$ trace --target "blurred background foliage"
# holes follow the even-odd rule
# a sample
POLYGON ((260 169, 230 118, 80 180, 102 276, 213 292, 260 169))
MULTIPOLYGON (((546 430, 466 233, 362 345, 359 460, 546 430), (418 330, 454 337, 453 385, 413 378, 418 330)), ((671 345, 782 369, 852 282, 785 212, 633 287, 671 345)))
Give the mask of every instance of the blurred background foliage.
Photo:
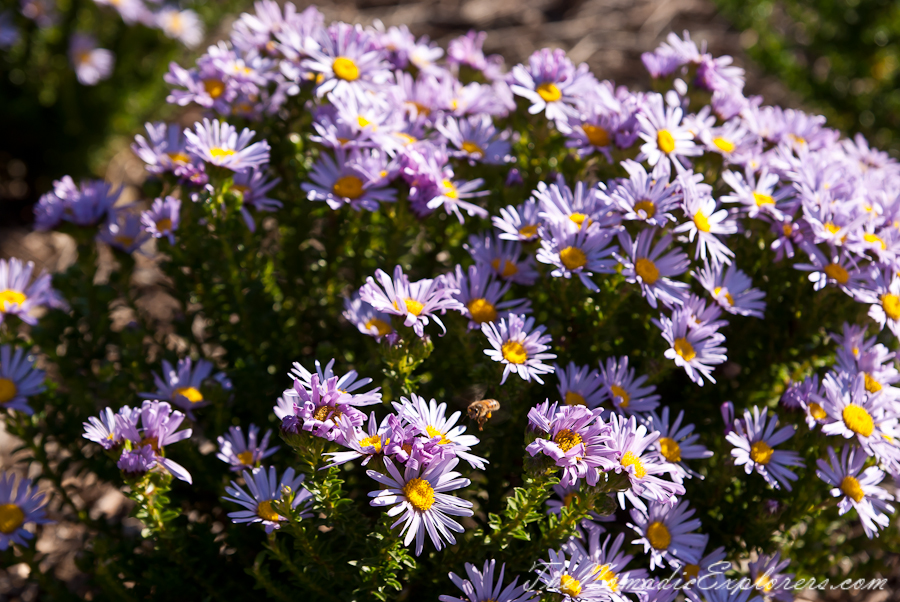
POLYGON ((890 0, 713 0, 734 28, 745 31, 743 39, 749 56, 768 72, 779 77, 788 88, 799 97, 806 110, 820 112, 828 118, 830 126, 839 128, 846 134, 863 133, 872 144, 891 151, 895 157, 900 151, 900 88, 900 47, 897 43, 900 32, 900 3, 890 0))

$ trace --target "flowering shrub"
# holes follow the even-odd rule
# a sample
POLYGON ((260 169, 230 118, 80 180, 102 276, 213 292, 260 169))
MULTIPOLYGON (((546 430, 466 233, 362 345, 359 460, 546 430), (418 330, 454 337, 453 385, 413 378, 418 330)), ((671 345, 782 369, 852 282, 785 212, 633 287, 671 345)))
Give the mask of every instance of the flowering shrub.
POLYGON ((480 50, 484 35, 471 32, 442 49, 401 29, 325 23, 318 11, 262 2, 192 66, 171 65, 169 103, 202 106, 208 116, 188 129, 150 123, 133 148, 155 178, 145 186, 150 209, 116 203, 118 192, 102 182, 61 179, 36 207, 37 228, 66 231, 78 241, 78 263, 51 282, 14 258, 0 267, 3 348, 0 387, 7 428, 21 439, 47 498, 29 482, 3 477, 0 510, 4 562, 28 561, 36 574, 42 555, 26 542, 52 499, 51 518, 82 523, 85 548, 78 560, 93 598, 214 599, 262 588, 271 598, 496 600, 791 600, 794 578, 862 581, 883 573, 899 535, 890 520, 900 463, 895 335, 900 334, 896 163, 860 139, 845 141, 821 119, 743 96, 743 71, 676 35, 643 60, 659 92, 634 92, 600 80, 557 50, 542 50, 510 70, 480 50), (69 493, 68 473, 121 487, 142 530, 118 516, 106 521, 69 493), (150 255, 178 308, 171 321, 154 321, 134 272, 137 253, 150 255), (111 248, 116 266, 98 272, 100 246, 111 248))

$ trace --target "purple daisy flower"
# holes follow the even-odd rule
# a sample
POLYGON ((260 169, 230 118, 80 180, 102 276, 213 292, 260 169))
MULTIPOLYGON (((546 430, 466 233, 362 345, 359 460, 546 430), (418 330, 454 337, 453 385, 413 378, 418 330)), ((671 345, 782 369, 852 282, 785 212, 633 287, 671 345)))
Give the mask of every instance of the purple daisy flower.
POLYGON ((453 296, 462 306, 461 313, 469 319, 468 328, 472 330, 481 328, 482 323, 495 322, 502 317, 507 318, 510 313, 527 314, 531 311, 530 300, 516 299, 505 301, 500 301, 509 290, 511 282, 500 283, 494 280, 492 272, 485 265, 471 265, 465 273, 461 265, 457 265, 455 272, 446 275, 447 286, 455 291, 453 296))
POLYGON ((162 378, 155 371, 153 375, 157 390, 153 393, 148 392, 138 394, 145 399, 153 399, 171 402, 186 412, 188 417, 193 420, 192 410, 209 405, 202 391, 206 381, 212 381, 225 390, 230 390, 232 386, 226 375, 221 372, 211 376, 214 365, 205 359, 198 360, 195 366, 191 358, 184 358, 179 360, 175 368, 166 360, 162 360, 162 378))
POLYGON ((868 314, 883 329, 886 325, 895 336, 900 337, 900 276, 890 272, 878 270, 875 275, 874 281, 868 291, 862 295, 864 302, 871 304, 868 314))
POLYGON ((622 594, 639 592, 635 586, 648 577, 647 571, 643 569, 626 570, 627 565, 635 556, 621 552, 624 541, 625 533, 620 533, 613 539, 613 534, 607 534, 601 545, 600 537, 604 532, 602 528, 594 527, 587 530, 587 545, 581 540, 572 537, 563 549, 576 550, 582 555, 591 559, 594 564, 594 580, 604 585, 606 590, 602 599, 608 599, 615 602, 626 602, 631 599, 622 594))
POLYGON ((438 403, 433 399, 429 402, 413 393, 410 400, 401 396, 401 403, 392 403, 398 415, 402 420, 414 427, 417 435, 425 437, 440 445, 441 449, 466 461, 475 468, 483 470, 487 461, 467 452, 473 447, 479 443, 479 439, 472 435, 465 435, 466 426, 456 424, 462 415, 458 411, 446 417, 446 403, 438 403))
POLYGON ((525 589, 525 585, 517 585, 518 576, 507 587, 503 588, 505 564, 501 564, 500 572, 494 585, 495 560, 486 560, 482 572, 470 563, 465 563, 466 573, 469 579, 464 579, 452 572, 449 573, 450 580, 465 594, 464 598, 443 595, 439 596, 440 602, 529 602, 535 600, 536 593, 525 589))
POLYGON ((695 427, 690 423, 682 425, 685 411, 680 411, 674 421, 670 423, 668 407, 664 407, 660 417, 655 413, 650 413, 646 419, 648 429, 659 432, 659 438, 651 444, 651 448, 656 451, 667 461, 681 469, 676 473, 671 473, 676 482, 682 482, 684 477, 690 478, 695 477, 703 479, 701 475, 690 469, 684 461, 691 459, 705 459, 713 456, 713 452, 698 442, 700 436, 693 432, 695 427))
POLYGON ((434 311, 461 310, 462 305, 452 297, 455 290, 447 287, 442 279, 424 279, 412 283, 404 273, 400 265, 395 268, 393 278, 381 269, 375 272, 380 286, 373 277, 367 277, 367 282, 360 290, 360 298, 371 305, 375 310, 403 318, 405 326, 412 327, 417 336, 424 337, 424 327, 433 319, 445 333, 446 329, 434 311))
POLYGON ((596 564, 594 560, 577 549, 572 550, 568 559, 565 551, 557 552, 550 548, 549 553, 549 561, 542 560, 543 567, 538 569, 539 573, 539 578, 544 585, 542 589, 559 594, 564 602, 575 602, 583 600, 601 600, 606 598, 608 586, 603 580, 596 577, 596 564))
POLYGON ((646 160, 652 167, 661 162, 673 164, 679 172, 690 166, 685 157, 701 155, 703 150, 694 143, 694 136, 682 123, 683 110, 678 107, 666 107, 661 94, 651 94, 647 99, 642 111, 636 115, 640 128, 640 137, 644 140, 638 160, 646 160))
POLYGON ((166 237, 171 245, 175 244, 174 232, 178 230, 180 222, 181 199, 166 195, 165 199, 158 198, 153 202, 151 209, 142 213, 140 219, 146 232, 154 238, 161 238, 166 237))
POLYGON ((643 545, 644 553, 650 553, 650 564, 651 570, 657 567, 662 567, 664 562, 669 564, 672 568, 678 568, 686 563, 699 563, 709 536, 693 532, 702 525, 699 519, 691 517, 695 514, 695 510, 690 508, 687 501, 682 501, 676 507, 661 503, 651 502, 647 510, 636 508, 630 511, 632 523, 627 524, 640 536, 631 543, 643 545))
POLYGON ((359 296, 359 292, 355 292, 352 297, 344 299, 344 311, 342 315, 362 333, 371 336, 380 341, 384 337, 394 332, 391 322, 391 316, 385 312, 377 311, 368 303, 363 301, 359 296))
POLYGON ((399 420, 395 415, 390 415, 384 419, 380 425, 376 420, 375 412, 371 412, 365 431, 360 427, 354 427, 343 421, 339 424, 340 432, 334 440, 339 444, 349 449, 349 451, 331 452, 326 454, 332 461, 327 467, 340 465, 360 458, 364 458, 360 465, 366 466, 373 458, 383 455, 390 442, 397 439, 397 429, 393 428, 399 420))
POLYGON ((345 422, 354 427, 362 424, 366 416, 356 408, 357 403, 354 397, 339 390, 337 384, 339 379, 335 376, 321 381, 319 374, 312 374, 308 384, 296 377, 292 388, 284 391, 275 410, 276 416, 282 419, 282 431, 297 434, 302 431, 309 432, 314 436, 332 441, 338 436, 340 423, 345 422))
POLYGON ((537 261, 556 267, 551 272, 551 276, 569 279, 575 274, 590 291, 596 291, 600 289, 591 278, 594 274, 608 274, 615 273, 616 260, 607 258, 613 255, 614 247, 609 244, 612 238, 609 232, 598 227, 584 229, 571 227, 563 223, 550 225, 541 229, 541 246, 537 254, 537 261))
POLYGON ((798 452, 773 449, 778 445, 792 437, 796 429, 792 424, 776 430, 778 419, 776 415, 767 416, 767 408, 763 408, 761 413, 758 406, 754 406, 752 415, 749 410, 745 410, 743 420, 736 421, 736 429, 725 437, 735 447, 731 452, 736 466, 744 466, 747 475, 754 471, 762 475, 768 483, 777 489, 783 487, 791 492, 790 482, 799 478, 787 467, 804 466, 798 452))
POLYGON ((15 257, 8 260, 0 259, 0 325, 6 316, 16 316, 23 322, 32 325, 37 324, 38 320, 31 314, 37 309, 43 307, 51 307, 64 309, 68 307, 51 285, 51 275, 42 272, 38 277, 31 281, 35 265, 31 262, 24 263, 15 257))
POLYGON ((887 528, 890 523, 890 516, 894 511, 894 507, 888 503, 895 498, 883 488, 878 486, 883 480, 885 475, 878 467, 872 466, 864 469, 867 455, 851 444, 845 444, 839 461, 833 448, 829 446, 828 453, 830 464, 824 459, 817 460, 817 476, 833 487, 830 492, 832 496, 841 498, 838 504, 840 515, 846 514, 852 507, 856 510, 867 536, 872 538, 878 535, 879 529, 887 528))
POLYGON ((489 266, 497 276, 504 280, 527 286, 533 285, 539 276, 534 264, 534 257, 528 256, 522 259, 522 245, 516 241, 502 240, 494 234, 485 236, 471 235, 464 247, 470 254, 477 264, 489 266))
POLYGON ((659 404, 660 396, 654 393, 656 389, 654 385, 643 386, 648 379, 647 375, 636 376, 635 368, 629 366, 629 358, 625 356, 607 358, 605 365, 601 360, 599 363, 601 383, 604 391, 603 400, 610 399, 615 410, 620 413, 634 414, 653 411, 659 404))
POLYGON ((216 439, 220 447, 216 457, 230 465, 230 470, 234 471, 257 468, 262 460, 278 451, 279 446, 269 447, 269 440, 272 432, 268 429, 260 441, 259 438, 259 427, 251 423, 248 428, 246 439, 240 426, 232 426, 224 436, 220 436, 216 439))
POLYGON ((827 416, 821 430, 825 435, 838 435, 848 439, 856 438, 863 449, 869 454, 881 456, 881 447, 891 445, 890 441, 899 436, 897 404, 887 395, 866 391, 866 374, 857 374, 849 384, 843 384, 832 374, 828 374, 824 380, 825 396, 812 395, 813 399, 820 403, 827 416))
POLYGON ((77 187, 70 176, 66 176, 54 182, 54 190, 43 195, 35 208, 36 230, 48 230, 54 228, 62 221, 67 221, 80 226, 93 226, 108 218, 121 192, 121 188, 113 189, 110 184, 98 180, 81 182, 77 187))
POLYGON ((312 494, 302 486, 304 475, 295 475, 294 468, 288 468, 279 480, 275 467, 260 467, 252 471, 244 470, 242 474, 247 491, 234 480, 226 488, 227 495, 221 499, 244 506, 245 510, 228 513, 234 524, 249 523, 260 523, 265 526, 266 534, 280 528, 282 522, 290 519, 279 513, 290 509, 292 521, 311 517, 312 494))
POLYGON ((498 133, 493 121, 489 115, 482 114, 458 120, 452 117, 448 117, 436 125, 438 130, 456 150, 450 152, 451 156, 468 159, 471 164, 478 162, 487 164, 498 165, 510 162, 511 158, 509 154, 511 149, 510 143, 498 133))
MULTIPOLYGON (((191 476, 185 468, 164 456, 164 447, 190 437, 193 429, 177 430, 186 416, 178 411, 173 411, 168 403, 156 401, 144 401, 139 411, 141 425, 140 440, 130 440, 136 446, 147 447, 151 448, 154 461, 163 468, 177 478, 190 484, 192 480, 191 476)), ((135 433, 131 428, 131 437, 135 433)))
POLYGON ((780 560, 780 551, 771 556, 761 555, 747 567, 755 590, 762 592, 766 599, 773 599, 782 602, 791 602, 795 599, 793 592, 795 584, 794 575, 781 572, 789 565, 790 560, 780 560))
POLYGON ((309 174, 312 182, 302 183, 302 189, 307 192, 307 199, 313 201, 324 201, 335 211, 348 204, 357 211, 363 209, 373 211, 378 209, 379 203, 396 201, 396 191, 390 187, 388 167, 385 155, 376 150, 351 150, 349 153, 340 148, 335 150, 335 157, 323 152, 309 174))
POLYGON ((545 326, 534 326, 534 318, 523 315, 510 314, 507 318, 501 318, 499 323, 489 322, 481 324, 481 329, 491 345, 491 349, 487 349, 483 352, 494 361, 504 364, 501 386, 505 381, 510 373, 518 374, 522 379, 528 381, 533 379, 542 384, 541 374, 553 373, 554 368, 544 363, 544 360, 555 359, 557 355, 545 352, 550 349, 551 336, 545 333, 545 326))
POLYGON ((495 227, 503 232, 498 235, 500 239, 523 242, 529 242, 538 239, 538 231, 542 221, 539 215, 539 207, 535 199, 529 199, 519 206, 510 206, 500 209, 500 216, 495 216, 491 218, 495 227))
POLYGON ((148 172, 157 174, 171 171, 174 172, 191 164, 193 157, 186 152, 182 128, 175 124, 166 125, 164 122, 152 123, 147 122, 145 126, 148 137, 146 138, 140 134, 135 136, 135 142, 132 146, 132 150, 145 164, 145 168, 148 172))
POLYGON ((39 494, 33 486, 31 480, 26 478, 19 479, 14 472, 5 472, 0 478, 0 551, 6 551, 12 543, 27 547, 29 540, 34 538, 34 534, 25 529, 25 525, 30 524, 36 525, 53 522, 46 518, 46 499, 45 494, 39 494))
POLYGON ((194 123, 194 131, 185 128, 184 135, 187 141, 186 150, 210 164, 237 172, 245 172, 251 169, 258 168, 269 162, 270 146, 263 140, 249 144, 256 133, 246 128, 239 134, 235 127, 225 122, 204 118, 203 122, 194 123))
POLYGON ((653 321, 661 330, 664 338, 671 347, 665 351, 665 357, 675 361, 676 366, 683 367, 690 378, 699 386, 703 386, 703 377, 714 383, 716 382, 711 373, 715 366, 726 361, 725 348, 720 345, 726 338, 716 330, 722 322, 711 322, 705 321, 698 323, 698 317, 693 314, 690 308, 674 310, 671 318, 662 315, 653 321))
POLYGON ((765 305, 765 293, 756 288, 752 288, 752 280, 741 270, 732 264, 725 268, 720 264, 704 262, 703 268, 693 275, 723 309, 731 314, 764 318, 765 305))
POLYGON ((679 186, 670 184, 668 171, 664 169, 664 163, 658 164, 651 173, 647 172, 641 164, 630 160, 625 160, 621 164, 631 177, 619 180, 609 194, 610 198, 623 214, 625 220, 645 221, 649 226, 665 227, 667 223, 677 221, 671 212, 678 207, 681 198, 679 186))
POLYGON ((335 386, 342 395, 340 402, 358 406, 373 405, 382 403, 381 387, 377 387, 368 391, 358 391, 362 388, 370 384, 373 379, 368 377, 364 378, 358 378, 359 374, 353 369, 341 376, 336 375, 333 370, 336 359, 330 359, 324 368, 318 360, 315 361, 316 373, 311 372, 298 362, 294 362, 289 377, 300 381, 302 385, 311 391, 314 387, 312 380, 313 373, 319 376, 319 383, 324 383, 337 376, 337 381, 335 386))
POLYGON ((710 195, 711 190, 708 185, 696 183, 694 176, 686 174, 679 177, 684 192, 683 209, 689 220, 674 228, 675 233, 686 232, 689 241, 697 240, 695 258, 709 259, 715 264, 730 264, 734 253, 717 237, 734 233, 738 230, 735 222, 729 218, 729 212, 725 209, 717 210, 717 201, 710 195))
POLYGON ((757 176, 749 168, 745 175, 726 170, 721 177, 733 190, 734 194, 721 197, 723 202, 740 203, 747 212, 748 217, 755 219, 764 216, 774 221, 781 222, 784 214, 778 204, 793 195, 793 188, 784 186, 776 191, 776 187, 780 182, 780 177, 775 173, 769 173, 768 168, 763 168, 757 176))
POLYGON ((810 259, 810 263, 799 263, 794 265, 795 269, 810 272, 808 279, 814 284, 814 290, 818 291, 829 285, 836 285, 852 297, 858 289, 863 288, 866 278, 865 274, 859 267, 857 261, 847 249, 837 249, 831 246, 827 255, 818 247, 806 241, 801 246, 810 259))
POLYGON ((71 36, 69 46, 69 57, 79 82, 83 85, 92 86, 110 77, 115 63, 115 54, 109 50, 97 47, 97 41, 92 35, 81 33, 76 33, 71 36))
POLYGON ((663 255, 673 241, 672 235, 665 235, 652 247, 655 230, 648 228, 640 232, 634 241, 626 231, 619 232, 619 243, 627 255, 614 254, 624 267, 622 273, 627 282, 639 284, 642 294, 654 310, 659 301, 669 307, 683 304, 690 285, 670 278, 682 274, 688 269, 690 261, 685 253, 678 247, 663 255))
POLYGON ((387 474, 371 470, 367 470, 367 475, 387 488, 368 493, 373 499, 370 503, 374 507, 394 506, 386 513, 391 517, 401 515, 391 528, 404 523, 399 535, 404 536, 404 545, 409 546, 415 538, 415 552, 417 556, 422 553, 426 531, 437 550, 442 549, 445 540, 451 545, 457 542, 451 531, 462 533, 465 529, 450 516, 473 516, 472 503, 447 493, 467 486, 471 482, 452 470, 459 462, 458 458, 450 457, 427 466, 414 468, 408 463, 402 475, 389 458, 385 458, 384 467, 387 474))
POLYGON ((45 371, 35 368, 34 364, 35 358, 25 355, 25 350, 21 348, 12 348, 8 345, 2 345, 0 349, 0 408, 19 411, 27 415, 33 414, 33 410, 28 404, 28 397, 44 392, 44 387, 45 371))
POLYGON ((544 112, 548 120, 563 124, 567 122, 569 116, 576 114, 575 106, 583 100, 587 89, 596 81, 590 73, 586 64, 582 64, 576 69, 562 49, 543 49, 533 53, 529 59, 529 66, 517 65, 512 69, 510 83, 512 92, 530 101, 529 114, 536 114, 544 112))
POLYGON ((317 37, 317 44, 308 48, 309 57, 300 63, 303 68, 316 75, 316 95, 321 98, 328 93, 333 93, 339 97, 354 96, 361 102, 365 102, 368 94, 391 80, 391 73, 383 51, 378 48, 376 39, 359 25, 351 25, 344 23, 334 23, 317 37))
POLYGON ((559 467, 563 469, 560 483, 564 488, 584 479, 588 485, 597 485, 600 474, 608 463, 608 445, 610 429, 594 412, 584 406, 562 406, 558 408, 556 403, 550 405, 548 400, 529 410, 528 417, 530 430, 546 434, 538 436, 525 449, 532 457, 541 454, 547 456, 559 467))
POLYGON ((574 362, 570 362, 564 371, 559 365, 554 364, 555 372, 559 380, 558 390, 561 398, 567 406, 579 405, 592 409, 598 407, 604 399, 603 384, 598 372, 587 366, 577 366, 574 362))
POLYGON ((144 231, 140 215, 124 211, 117 211, 113 217, 113 221, 106 222, 98 231, 97 240, 104 242, 114 248, 130 254, 139 249, 151 236, 144 231))

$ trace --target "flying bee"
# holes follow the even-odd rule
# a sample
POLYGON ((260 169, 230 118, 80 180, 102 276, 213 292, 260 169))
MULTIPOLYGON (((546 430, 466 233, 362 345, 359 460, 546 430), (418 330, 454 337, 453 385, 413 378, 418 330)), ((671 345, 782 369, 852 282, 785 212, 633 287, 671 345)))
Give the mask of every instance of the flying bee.
POLYGON ((479 431, 483 430, 483 426, 486 421, 491 418, 493 412, 500 409, 500 405, 498 401, 494 399, 486 399, 472 402, 468 407, 467 411, 469 418, 475 421, 478 425, 479 431))

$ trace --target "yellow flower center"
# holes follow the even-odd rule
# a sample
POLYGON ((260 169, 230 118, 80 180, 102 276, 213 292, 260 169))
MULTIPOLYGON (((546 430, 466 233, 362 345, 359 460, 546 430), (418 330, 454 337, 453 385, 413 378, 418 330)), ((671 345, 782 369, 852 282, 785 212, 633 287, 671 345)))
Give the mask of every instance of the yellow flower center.
MULTIPOLYGON (((414 299, 408 298, 404 300, 407 312, 416 316, 419 316, 423 310, 424 304, 414 299)), ((395 300, 394 305, 395 309, 400 310, 395 300)))
POLYGON ((751 459, 757 464, 766 465, 770 462, 774 452, 773 448, 763 441, 757 441, 751 445, 750 454, 751 459))
POLYGON ((442 431, 431 425, 426 426, 426 432, 430 438, 439 437, 441 438, 438 444, 447 444, 451 442, 442 431))
POLYGON ((592 146, 601 147, 608 146, 610 143, 610 137, 608 132, 604 127, 588 124, 582 124, 582 128, 589 142, 592 146))
POLYGON ((882 390, 882 385, 869 374, 869 373, 865 373, 864 379, 865 381, 865 387, 866 391, 872 394, 876 393, 882 390))
POLYGON ((363 439, 359 440, 359 445, 362 447, 373 447, 375 452, 376 453, 380 453, 382 449, 382 441, 381 436, 376 434, 363 439))
POLYGON ((462 144, 462 150, 470 154, 477 155, 483 155, 484 153, 483 149, 479 145, 474 142, 466 140, 462 144))
POLYGON ((333 406, 322 406, 317 409, 314 414, 314 419, 321 421, 325 421, 331 418, 335 423, 342 417, 342 413, 333 406))
POLYGON ((214 147, 210 149, 210 154, 214 159, 219 160, 230 157, 236 155, 235 150, 218 147, 214 147))
POLYGON ((407 500, 417 511, 424 512, 428 510, 433 504, 435 499, 434 490, 430 483, 426 480, 419 478, 415 478, 404 484, 403 492, 407 500))
POLYGON ((626 390, 621 387, 617 385, 612 385, 610 388, 614 396, 620 399, 618 405, 622 408, 628 408, 630 404, 630 394, 626 390))
POLYGON ((443 194, 447 197, 454 200, 459 198, 459 194, 457 189, 450 179, 444 179, 442 183, 445 189, 443 194))
POLYGON ((616 574, 611 570, 609 565, 598 565, 595 568, 593 572, 596 576, 594 581, 603 581, 613 591, 618 591, 618 580, 616 574))
POLYGON ((354 200, 360 197, 364 192, 363 183, 361 179, 352 175, 347 175, 338 179, 333 186, 333 193, 338 196, 354 200))
POLYGON ((175 395, 185 397, 191 404, 201 402, 205 399, 204 398, 201 392, 197 388, 193 387, 182 387, 174 390, 175 395))
POLYGON ((652 260, 641 257, 636 260, 634 269, 637 276, 641 277, 644 282, 648 285, 653 285, 659 278, 659 271, 652 260))
POLYGON ((27 296, 23 292, 7 289, 0 292, 0 310, 7 311, 11 305, 17 305, 21 306, 27 300, 27 296))
POLYGON ((585 407, 586 403, 585 397, 580 394, 576 392, 572 391, 567 391, 565 395, 565 403, 570 406, 580 405, 585 407))
POLYGON ((494 270, 499 273, 504 278, 508 278, 518 273, 518 269, 515 263, 505 259, 503 259, 503 266, 501 271, 500 266, 501 258, 496 258, 492 260, 491 264, 494 270))
POLYGON ((554 102, 560 100, 562 96, 562 94, 558 87, 554 83, 546 82, 537 86, 536 90, 540 97, 546 102, 554 102))
POLYGON ((172 153, 166 153, 171 162, 175 163, 186 164, 190 162, 190 158, 187 154, 179 152, 172 153))
POLYGON ((15 504, 7 503, 0 506, 0 533, 7 535, 11 534, 17 530, 24 522, 26 516, 21 508, 15 504))
POLYGON ((563 504, 567 507, 571 507, 573 501, 578 501, 579 499, 577 492, 571 492, 566 494, 563 498, 563 504))
POLYGON ((888 318, 895 321, 900 320, 900 297, 890 293, 886 293, 881 296, 881 301, 884 311, 888 318))
POLYGON ((431 112, 430 108, 421 103, 413 101, 409 101, 405 103, 405 104, 416 109, 417 114, 425 116, 429 116, 431 112))
POLYGON ((171 219, 167 218, 163 218, 156 222, 157 231, 163 234, 170 232, 172 228, 172 223, 171 219))
POLYGON ((725 153, 730 153, 735 150, 736 146, 733 142, 721 137, 717 137, 713 139, 713 144, 720 150, 725 153))
POLYGON ((846 284, 849 279, 849 272, 843 267, 836 263, 832 263, 826 266, 825 266, 823 270, 827 276, 841 284, 846 284))
POLYGON ((474 298, 467 305, 473 321, 479 324, 487 322, 492 322, 496 320, 498 315, 495 306, 485 298, 474 298))
POLYGON ((275 522, 279 521, 283 518, 272 509, 272 500, 264 500, 258 504, 257 511, 257 515, 265 520, 275 522))
POLYGON ((646 470, 643 465, 639 456, 628 450, 622 457, 619 463, 624 467, 634 466, 634 475, 638 478, 642 478, 646 476, 646 470))
POLYGON ((671 542, 671 535, 667 527, 660 521, 653 522, 647 527, 646 536, 652 547, 658 550, 666 550, 669 546, 671 542))
POLYGON ((667 437, 662 437, 659 439, 660 451, 667 461, 674 463, 681 461, 680 446, 674 439, 667 437))
POLYGON ((767 194, 757 192, 753 191, 753 196, 755 204, 759 207, 761 207, 764 205, 774 205, 775 201, 773 197, 767 194))
POLYGON ((501 349, 503 357, 510 363, 515 364, 524 364, 528 357, 526 349, 522 344, 516 341, 510 340, 502 345, 501 349))
POLYGON ((253 451, 248 450, 247 451, 241 452, 237 454, 237 458, 241 464, 246 465, 250 465, 254 463, 253 451))
POLYGON ((360 114, 357 118, 358 123, 360 127, 364 128, 372 123, 368 120, 368 119, 361 115, 360 114))
POLYGON ((134 243, 134 239, 135 238, 121 235, 114 237, 115 242, 124 247, 127 247, 134 243))
POLYGON ((649 219, 655 216, 656 210, 655 204, 651 200, 645 199, 635 203, 634 208, 635 213, 640 216, 643 214, 643 219, 649 219))
POLYGON ((698 211, 693 217, 694 224, 699 231, 706 232, 710 232, 711 228, 708 218, 702 211, 698 211))
POLYGON ((569 216, 569 219, 580 227, 581 227, 586 219, 589 226, 592 220, 589 219, 587 215, 583 213, 575 212, 569 216))
POLYGON ((875 244, 876 242, 880 246, 882 250, 886 250, 887 246, 885 242, 878 236, 872 233, 866 233, 862 236, 866 242, 875 244))
POLYGON ((397 132, 393 134, 404 141, 404 145, 407 146, 416 142, 418 142, 416 138, 408 134, 401 132, 397 132))
POLYGON ((568 429, 563 429, 557 433, 553 440, 563 452, 567 452, 578 445, 582 443, 582 437, 577 433, 568 429))
POLYGON ((673 346, 676 353, 686 361, 691 361, 696 357, 696 353, 692 345, 686 340, 688 339, 682 337, 675 340, 673 346))
POLYGON ((537 233, 538 225, 534 224, 535 225, 529 225, 521 227, 518 231, 520 235, 524 238, 529 238, 534 237, 537 233))
POLYGON ((692 579, 696 579, 699 573, 700 566, 696 564, 686 564, 683 570, 684 581, 689 581, 692 579))
POLYGON ((393 330, 391 326, 387 323, 377 318, 372 318, 366 322, 364 326, 367 329, 375 328, 379 336, 384 336, 389 333, 393 330))
MULTIPOLYGON (((731 294, 726 290, 724 296, 730 306, 734 306, 734 300, 731 294)), ((718 297, 722 291, 722 287, 716 287, 713 292, 714 296, 718 297)))
POLYGON ((816 420, 821 420, 826 418, 827 414, 821 405, 816 402, 810 402, 808 405, 809 414, 816 420))
POLYGON ((336 77, 337 77, 346 81, 353 81, 359 78, 359 70, 354 61, 346 57, 339 56, 335 58, 332 64, 332 69, 336 77))
POLYGON ((580 248, 570 246, 565 248, 560 251, 560 259, 564 266, 569 270, 574 270, 585 266, 587 262, 587 258, 584 252, 580 248))
POLYGON ((764 574, 758 577, 755 582, 754 585, 765 592, 771 591, 773 585, 771 578, 764 574))
POLYGON ((835 234, 840 231, 840 227, 835 224, 832 222, 828 222, 824 224, 825 229, 832 234, 835 234))
POLYGON ((840 487, 841 491, 848 497, 849 497, 858 503, 864 498, 865 494, 858 480, 854 476, 847 475, 842 480, 840 487))
POLYGON ((567 574, 563 574, 560 579, 560 592, 570 597, 575 598, 579 596, 582 590, 582 587, 580 581, 567 574))
POLYGON ((221 80, 213 79, 205 79, 203 82, 204 89, 211 98, 216 99, 222 95, 226 86, 221 80))
POLYGON ((9 379, 0 377, 0 405, 9 402, 17 396, 18 390, 15 382, 9 379))
POLYGON ((793 229, 791 224, 783 224, 782 229, 785 237, 786 236, 791 236, 793 229))
POLYGON ((866 409, 853 403, 844 408, 842 412, 842 417, 846 427, 855 433, 864 437, 869 437, 874 430, 874 422, 872 417, 866 409))
POLYGON ((675 141, 672 135, 668 130, 663 129, 658 131, 657 136, 657 141, 659 149, 663 152, 667 154, 671 153, 675 148, 675 141))

